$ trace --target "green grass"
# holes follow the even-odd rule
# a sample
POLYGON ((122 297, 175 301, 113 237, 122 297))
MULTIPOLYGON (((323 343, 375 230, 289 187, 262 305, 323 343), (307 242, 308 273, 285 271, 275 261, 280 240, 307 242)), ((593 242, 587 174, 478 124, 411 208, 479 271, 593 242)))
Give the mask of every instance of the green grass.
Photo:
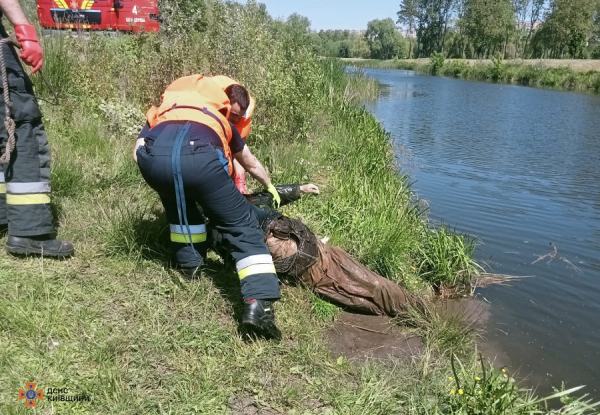
POLYGON ((455 231, 451 231, 442 223, 439 229, 425 229, 425 239, 426 243, 418 247, 421 259, 418 265, 418 272, 422 279, 429 283, 439 294, 458 292, 470 294, 473 279, 479 271, 484 271, 472 258, 476 244, 476 240, 465 235, 459 235, 455 231))
MULTIPOLYGON (((215 2, 209 6, 209 20, 203 32, 170 31, 164 34, 84 39, 44 38, 47 79, 60 92, 61 106, 41 102, 53 154, 53 199, 61 237, 74 241, 77 256, 65 261, 0 256, 0 414, 40 413, 121 414, 234 413, 244 406, 284 414, 328 413, 343 414, 439 414, 448 404, 447 378, 452 374, 449 354, 473 355, 473 334, 457 321, 435 313, 416 314, 404 323, 424 339, 427 348, 410 362, 354 363, 332 353, 322 333, 340 311, 301 287, 282 286, 283 299, 276 304, 278 324, 284 333, 282 343, 244 343, 237 329, 243 306, 235 270, 211 254, 200 277, 187 280, 171 268, 166 221, 158 198, 145 184, 130 154, 146 108, 157 101, 166 84, 179 76, 195 72, 230 74, 246 84, 259 103, 249 144, 277 183, 311 181, 321 186, 322 194, 285 208, 288 214, 301 218, 321 237, 327 236, 375 270, 414 291, 427 294, 428 288, 419 288, 429 275, 419 271, 419 263, 469 255, 461 241, 450 232, 432 237, 425 226, 423 212, 417 208, 406 177, 395 163, 389 137, 372 116, 356 103, 374 96, 377 84, 361 76, 349 79, 334 61, 319 61, 297 34, 265 16, 255 3, 245 6, 215 2), (38 382, 38 388, 69 388, 69 395, 90 395, 93 402, 42 402, 34 411, 16 399, 25 382, 38 382)), ((38 91, 46 98, 50 91, 39 77, 33 77, 38 91)), ((466 270, 460 266, 447 268, 446 275, 466 270)))

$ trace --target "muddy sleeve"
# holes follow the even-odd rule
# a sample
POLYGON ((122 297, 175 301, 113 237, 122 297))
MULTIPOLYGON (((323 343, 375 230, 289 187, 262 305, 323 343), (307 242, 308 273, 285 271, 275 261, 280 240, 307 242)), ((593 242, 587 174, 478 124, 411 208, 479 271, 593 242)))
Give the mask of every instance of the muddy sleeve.
POLYGON ((283 185, 279 185, 275 186, 278 193, 279 193, 281 200, 281 205, 289 204, 300 199, 301 197, 300 185, 296 184, 287 184, 283 185))

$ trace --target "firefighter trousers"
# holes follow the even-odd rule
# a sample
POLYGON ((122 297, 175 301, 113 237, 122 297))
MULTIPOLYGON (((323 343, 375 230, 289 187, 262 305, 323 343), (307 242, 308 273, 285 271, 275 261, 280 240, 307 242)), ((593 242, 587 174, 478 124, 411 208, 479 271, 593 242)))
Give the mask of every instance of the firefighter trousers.
POLYGON ((227 163, 220 148, 210 144, 204 144, 199 140, 191 141, 186 134, 185 124, 169 124, 156 138, 137 149, 138 165, 145 180, 159 195, 165 209, 170 228, 171 247, 176 261, 184 268, 192 268, 202 265, 207 247, 207 234, 203 217, 197 206, 201 207, 211 225, 223 235, 224 242, 235 262, 244 300, 255 299, 266 299, 275 300, 280 298, 279 284, 272 258, 264 240, 264 235, 248 202, 236 188, 226 169, 227 163), (183 193, 177 194, 177 180, 181 181, 183 193), (172 155, 179 147, 181 152, 178 158, 172 155), (180 180, 176 172, 178 166, 180 170, 180 180), (182 141, 178 147, 178 139, 182 137, 182 141))
MULTIPOLYGON (((15 132, 16 145, 12 152, 9 164, 0 164, 0 225, 8 224, 9 235, 25 237, 54 233, 53 219, 50 201, 50 151, 47 138, 42 121, 42 115, 33 92, 33 87, 30 79, 24 72, 18 57, 13 46, 3 44, 2 51, 5 61, 11 101, 13 105, 11 113, 16 125, 15 132)), ((4 154, 8 138, 8 133, 4 125, 4 121, 7 109, 3 97, 3 83, 0 81, 0 153, 4 154)), ((4 34, 4 28, 0 26, 0 32, 4 34)))

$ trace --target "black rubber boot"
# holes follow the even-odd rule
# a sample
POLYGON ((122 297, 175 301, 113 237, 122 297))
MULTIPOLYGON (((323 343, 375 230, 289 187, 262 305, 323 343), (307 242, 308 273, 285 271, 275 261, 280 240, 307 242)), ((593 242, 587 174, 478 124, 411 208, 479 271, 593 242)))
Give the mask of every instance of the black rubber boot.
POLYGON ((242 319, 241 328, 241 332, 251 337, 254 336, 268 339, 281 340, 281 333, 275 324, 273 302, 266 300, 248 300, 244 302, 244 313, 242 319))
POLYGON ((39 255, 45 257, 65 258, 73 255, 74 251, 74 247, 70 242, 62 241, 55 239, 50 235, 46 235, 25 237, 9 236, 5 248, 8 253, 19 255, 39 255))

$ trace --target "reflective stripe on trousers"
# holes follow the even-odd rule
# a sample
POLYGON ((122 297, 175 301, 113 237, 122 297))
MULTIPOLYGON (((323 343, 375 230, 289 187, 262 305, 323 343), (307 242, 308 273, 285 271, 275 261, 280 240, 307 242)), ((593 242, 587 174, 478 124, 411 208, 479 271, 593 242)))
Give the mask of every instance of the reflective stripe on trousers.
MULTIPOLYGON (((181 243, 190 243, 189 237, 186 230, 188 228, 184 225, 176 224, 170 224, 170 238, 172 242, 181 243)), ((191 243, 197 243, 204 242, 207 240, 206 225, 188 225, 191 233, 191 243)))
POLYGON ((12 182, 4 185, 6 196, 6 203, 9 205, 25 205, 48 204, 50 203, 50 198, 49 194, 51 191, 50 182, 40 182, 18 183, 12 182))
POLYGON ((255 255, 249 256, 240 260, 236 262, 236 267, 239 278, 241 280, 249 276, 259 274, 276 273, 274 264, 271 255, 262 254, 260 255, 255 255))

